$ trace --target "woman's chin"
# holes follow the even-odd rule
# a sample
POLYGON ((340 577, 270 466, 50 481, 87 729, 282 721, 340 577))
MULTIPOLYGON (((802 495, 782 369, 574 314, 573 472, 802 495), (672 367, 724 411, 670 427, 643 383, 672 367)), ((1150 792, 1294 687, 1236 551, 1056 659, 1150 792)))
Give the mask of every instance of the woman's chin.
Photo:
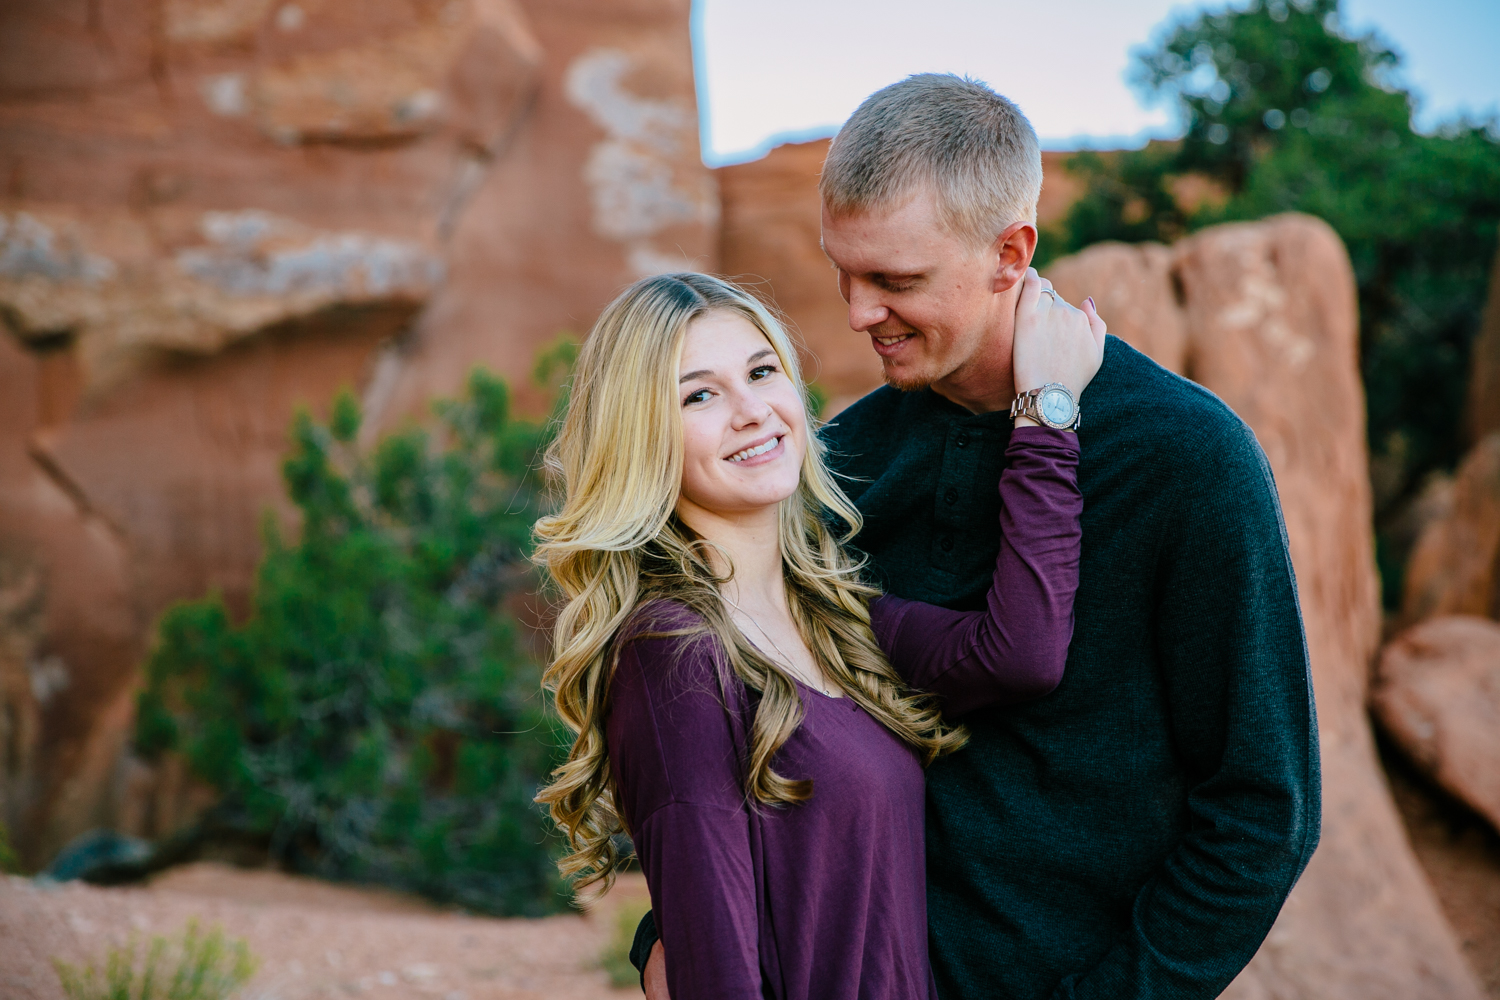
POLYGON ((796 494, 797 482, 793 481, 789 484, 757 483, 755 488, 743 489, 724 489, 707 496, 701 495, 695 497, 687 494, 684 498, 703 510, 718 517, 737 519, 774 512, 782 502, 796 494))
POLYGON ((726 511, 734 511, 744 514, 764 513, 775 510, 785 500, 795 494, 795 486, 790 490, 748 494, 732 497, 726 497, 724 507, 726 511))

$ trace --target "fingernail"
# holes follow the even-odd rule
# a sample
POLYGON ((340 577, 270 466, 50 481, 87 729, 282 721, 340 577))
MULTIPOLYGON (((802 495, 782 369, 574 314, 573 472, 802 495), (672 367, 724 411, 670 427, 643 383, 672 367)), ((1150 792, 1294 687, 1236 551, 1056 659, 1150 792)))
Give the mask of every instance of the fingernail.
POLYGON ((1092 309, 1098 310, 1091 295, 1085 299, 1092 309))

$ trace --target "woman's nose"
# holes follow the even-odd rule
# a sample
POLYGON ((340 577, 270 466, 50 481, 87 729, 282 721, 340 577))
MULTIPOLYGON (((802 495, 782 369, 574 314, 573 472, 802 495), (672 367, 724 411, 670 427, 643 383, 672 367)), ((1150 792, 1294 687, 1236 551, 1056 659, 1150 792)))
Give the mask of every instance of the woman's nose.
POLYGON ((773 411, 767 401, 754 392, 747 386, 741 386, 733 398, 734 403, 733 418, 735 428, 741 428, 765 422, 771 415, 773 411))

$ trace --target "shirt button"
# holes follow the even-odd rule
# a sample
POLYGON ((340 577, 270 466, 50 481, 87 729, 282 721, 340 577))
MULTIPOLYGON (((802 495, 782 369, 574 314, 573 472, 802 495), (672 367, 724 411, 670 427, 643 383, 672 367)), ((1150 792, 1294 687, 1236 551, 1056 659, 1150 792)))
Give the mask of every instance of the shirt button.
POLYGON ((954 546, 954 542, 951 536, 945 536, 940 539, 940 546, 944 552, 951 552, 954 546))
POLYGON ((967 433, 960 433, 955 441, 955 445, 959 448, 966 448, 970 440, 967 433))
POLYGON ((960 493, 954 488, 949 488, 944 495, 945 502, 951 505, 957 502, 960 493))

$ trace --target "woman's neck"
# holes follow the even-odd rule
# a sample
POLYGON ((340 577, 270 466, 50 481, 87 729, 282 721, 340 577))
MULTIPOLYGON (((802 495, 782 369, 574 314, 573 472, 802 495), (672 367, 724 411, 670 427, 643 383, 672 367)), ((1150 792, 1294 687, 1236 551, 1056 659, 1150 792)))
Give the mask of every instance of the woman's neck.
POLYGON ((708 555, 717 573, 726 574, 732 567, 733 577, 724 587, 725 595, 731 602, 753 613, 754 609, 785 612, 786 604, 779 529, 779 509, 774 506, 751 512, 738 512, 726 515, 700 508, 683 501, 679 503, 678 516, 699 536, 714 544, 718 551, 710 549, 708 555), (730 561, 728 565, 722 564, 725 557, 730 561))

